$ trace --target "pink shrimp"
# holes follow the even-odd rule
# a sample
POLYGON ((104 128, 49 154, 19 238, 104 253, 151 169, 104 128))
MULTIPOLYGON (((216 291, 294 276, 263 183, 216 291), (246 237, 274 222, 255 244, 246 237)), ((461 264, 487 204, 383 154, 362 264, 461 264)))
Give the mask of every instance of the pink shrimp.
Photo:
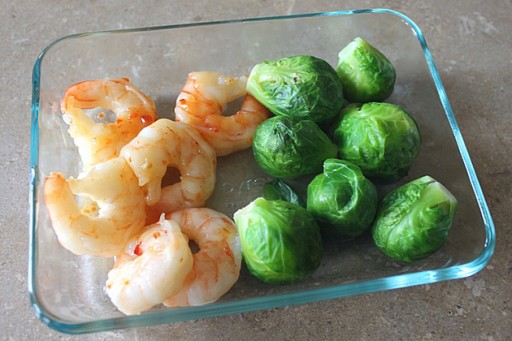
POLYGON ((270 111, 250 95, 246 95, 245 89, 247 80, 245 77, 239 78, 229 77, 213 72, 191 72, 177 99, 175 110, 176 121, 185 122, 195 127, 200 133, 214 148, 218 156, 223 156, 250 147, 252 143, 255 130, 258 125, 270 116, 270 111), (224 116, 222 113, 227 104, 245 95, 240 111, 230 116, 224 116))
POLYGON ((127 241, 134 233, 138 233, 144 227, 146 219, 144 193, 138 184, 138 180, 132 170, 123 158, 115 158, 91 167, 77 178, 66 178, 60 173, 52 173, 45 179, 43 187, 45 201, 53 228, 61 245, 70 251, 78 255, 88 255, 108 257, 116 256, 122 249, 127 241), (86 200, 86 205, 80 206, 74 195, 86 200))
POLYGON ((203 205, 214 190, 216 175, 216 155, 214 150, 198 133, 194 128, 186 124, 162 118, 142 130, 132 141, 122 148, 120 155, 127 160, 139 179, 139 185, 144 187, 146 194, 146 202, 150 216, 148 223, 154 222, 161 214, 170 212, 187 207, 199 207, 203 205), (176 167, 180 174, 180 181, 170 185, 162 187, 162 181, 169 167, 176 167))
POLYGON ((91 80, 79 82, 71 86, 65 91, 65 95, 61 103, 61 109, 69 126, 69 132, 77 147, 85 168, 118 156, 120 149, 137 135, 141 129, 155 121, 157 117, 155 103, 139 90, 126 78, 119 79, 91 80), (96 115, 96 119, 89 117, 86 112, 89 108, 102 110, 96 115), (115 115, 115 119, 110 117, 104 109, 112 111, 115 115))
POLYGON ((193 263, 192 253, 188 244, 188 240, 182 233, 177 223, 164 219, 163 214, 160 221, 150 226, 140 235, 130 240, 123 252, 119 254, 112 270, 109 271, 106 286, 107 293, 114 305, 123 313, 129 315, 138 314, 155 306, 162 303, 166 298, 180 291, 185 279, 191 270, 193 263))
POLYGON ((237 230, 233 221, 223 214, 208 208, 189 208, 174 212, 166 217, 178 223, 184 235, 197 244, 199 251, 193 254, 194 263, 192 269, 185 280, 182 289, 175 295, 167 299, 163 304, 169 307, 180 306, 195 306, 214 302, 231 289, 238 279, 241 266, 242 252, 237 230))

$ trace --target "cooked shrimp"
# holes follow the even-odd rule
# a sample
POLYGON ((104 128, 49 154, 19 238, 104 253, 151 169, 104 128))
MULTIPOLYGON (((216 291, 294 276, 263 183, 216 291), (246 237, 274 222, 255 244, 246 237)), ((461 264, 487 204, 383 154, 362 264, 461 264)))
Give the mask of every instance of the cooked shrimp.
POLYGON ((241 265, 242 252, 239 237, 234 222, 223 214, 208 208, 190 208, 174 212, 167 216, 170 220, 176 221, 185 235, 198 245, 199 251, 193 254, 194 263, 193 268, 186 278, 182 288, 177 294, 167 299, 163 304, 170 307, 179 306, 193 306, 206 304, 216 301, 232 287, 238 279, 241 265))
POLYGON ((138 233, 145 224, 145 206, 144 193, 138 184, 138 180, 126 161, 121 158, 115 158, 92 167, 78 177, 66 179, 61 173, 52 173, 44 180, 44 197, 53 228, 61 245, 70 251, 78 255, 88 255, 110 257, 117 255, 122 249, 133 233, 138 233), (81 208, 74 196, 85 199, 86 204, 81 208))
POLYGON ((184 123, 177 122, 167 119, 160 119, 145 128, 128 144, 122 148, 120 155, 127 160, 139 179, 139 185, 144 187, 146 194, 146 202, 152 212, 156 212, 158 216, 164 212, 171 212, 181 208, 202 206, 214 190, 216 174, 216 154, 212 148, 197 132, 194 128, 184 123), (168 167, 176 167, 180 173, 180 181, 162 188, 162 180, 167 171, 168 167))
POLYGON ((123 252, 117 258, 113 268, 109 271, 106 286, 106 292, 115 306, 124 314, 133 315, 149 309, 175 294, 180 290, 186 277, 192 268, 193 262, 192 254, 187 239, 182 233, 176 222, 165 220, 163 214, 159 222, 150 226, 138 237, 131 240, 123 252))
POLYGON ((245 90, 247 79, 229 77, 213 72, 194 72, 189 75, 184 87, 178 96, 175 109, 176 120, 188 123, 196 128, 200 133, 214 148, 218 156, 228 155, 233 152, 247 148, 251 146, 255 130, 258 125, 270 116, 269 110, 251 96, 246 94, 245 90), (245 95, 240 111, 230 116, 224 116, 222 112, 228 103, 245 95))
POLYGON ((61 108, 69 125, 69 132, 77 147, 85 168, 117 156, 121 148, 138 134, 142 128, 157 120, 156 108, 154 102, 139 90, 126 78, 119 79, 91 80, 76 83, 67 89, 61 104, 61 108), (109 110, 115 114, 115 119, 109 116, 108 112, 102 111, 96 115, 96 120, 88 116, 84 110, 95 109, 109 110))

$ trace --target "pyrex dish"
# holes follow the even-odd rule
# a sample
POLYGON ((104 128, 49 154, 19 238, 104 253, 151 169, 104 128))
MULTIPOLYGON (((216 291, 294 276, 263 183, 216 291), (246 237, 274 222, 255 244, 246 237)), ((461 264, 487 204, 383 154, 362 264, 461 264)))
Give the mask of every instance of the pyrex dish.
MULTIPOLYGON (((481 270, 492 256, 495 242, 494 227, 476 175, 430 52, 418 26, 403 14, 385 9, 375 9, 286 16, 80 34, 62 38, 45 49, 35 63, 33 82, 31 166, 29 290, 32 303, 39 318, 52 328, 65 333, 82 333, 181 321, 309 302, 467 277, 481 270), (104 290, 107 272, 112 267, 113 260, 83 256, 75 256, 60 246, 52 229, 42 195, 42 181, 52 171, 60 171, 69 176, 77 176, 80 168, 79 158, 59 109, 59 102, 66 88, 77 81, 109 77, 130 77, 136 86, 155 100, 160 117, 172 117, 174 103, 189 71, 212 70, 231 75, 247 74, 253 65, 264 60, 300 54, 310 54, 324 59, 335 67, 339 50, 357 36, 362 37, 382 50, 395 65, 397 73, 396 88, 388 101, 402 106, 416 118, 422 134, 422 149, 408 176, 399 183, 382 189, 381 194, 398 185, 427 174, 442 182, 460 202, 451 235, 443 248, 427 259, 409 264, 393 261, 379 252, 368 235, 349 243, 325 243, 324 259, 319 269, 300 283, 282 286, 265 284, 250 275, 244 266, 239 280, 229 293, 213 304, 196 307, 171 309, 160 306, 138 316, 124 316, 112 305, 104 290)), ((255 164, 251 150, 219 158, 216 190, 209 201, 209 206, 231 216, 239 208, 261 194, 263 183, 269 179, 255 164)))

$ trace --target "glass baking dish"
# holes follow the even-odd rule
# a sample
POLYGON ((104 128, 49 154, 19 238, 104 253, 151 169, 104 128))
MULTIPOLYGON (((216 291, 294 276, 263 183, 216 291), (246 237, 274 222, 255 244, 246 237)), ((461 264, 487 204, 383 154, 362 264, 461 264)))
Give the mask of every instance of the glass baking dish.
MULTIPOLYGON (((387 9, 358 10, 180 25, 79 34, 62 38, 49 45, 37 59, 33 72, 30 209, 29 274, 29 294, 37 316, 50 327, 64 333, 85 333, 174 322, 310 302, 461 278, 475 274, 485 266, 493 254, 495 239, 493 223, 475 172, 426 41, 418 26, 403 14, 387 9), (136 316, 123 316, 111 303, 104 290, 107 272, 113 264, 113 260, 84 256, 75 256, 60 246, 52 229, 42 195, 42 180, 52 171, 60 171, 71 177, 78 174, 80 161, 59 108, 59 103, 67 86, 82 80, 110 77, 129 77, 137 87, 155 100, 159 117, 172 117, 175 100, 190 71, 209 70, 232 75, 247 74, 253 65, 264 60, 302 54, 318 56, 336 67, 338 51, 358 35, 376 46, 388 56, 397 69, 396 88, 388 101, 404 107, 417 120, 423 139, 422 149, 408 176, 396 185, 380 188, 382 193, 405 182, 427 174, 442 182, 459 200, 459 207, 451 234, 443 248, 427 259, 409 264, 394 261, 379 253, 368 234, 350 243, 325 243, 324 259, 319 269, 301 283, 275 286, 259 282, 243 266, 239 280, 231 290, 216 303, 203 306, 171 309, 161 306, 136 316)), ((269 179, 255 164, 250 149, 218 160, 218 184, 207 205, 231 216, 239 208, 261 195, 262 185, 269 179)))

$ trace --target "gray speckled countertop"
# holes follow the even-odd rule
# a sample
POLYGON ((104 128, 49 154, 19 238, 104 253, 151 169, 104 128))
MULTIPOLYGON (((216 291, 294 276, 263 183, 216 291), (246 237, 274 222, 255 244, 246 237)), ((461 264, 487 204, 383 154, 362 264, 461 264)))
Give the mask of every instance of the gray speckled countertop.
POLYGON ((226 1, 214 5, 209 1, 172 0, 168 1, 101 1, 73 2, 61 0, 23 1, 2 2, 0 17, 0 119, 2 130, 0 146, 0 191, 3 195, 0 203, 1 259, 0 276, 1 340, 66 339, 96 340, 100 339, 257 340, 271 336, 277 340, 379 340, 512 340, 512 228, 510 224, 512 217, 512 156, 512 121, 510 117, 512 86, 512 38, 512 1, 481 2, 477 0, 459 1, 308 1, 292 0, 226 1), (27 289, 29 154, 32 67, 38 55, 49 43, 62 36, 80 32, 249 17, 374 7, 385 7, 404 12, 421 27, 432 52, 488 202, 496 226, 497 240, 494 257, 482 271, 470 278, 296 306, 180 323, 78 336, 63 335, 50 329, 38 320, 30 304, 27 289))

